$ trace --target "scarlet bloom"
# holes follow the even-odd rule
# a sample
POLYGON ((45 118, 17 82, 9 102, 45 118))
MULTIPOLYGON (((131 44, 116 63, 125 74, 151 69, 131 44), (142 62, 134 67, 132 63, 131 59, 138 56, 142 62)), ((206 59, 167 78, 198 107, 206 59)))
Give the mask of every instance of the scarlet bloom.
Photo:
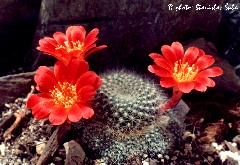
POLYGON ((215 82, 209 77, 215 77, 223 74, 223 70, 219 67, 215 67, 207 68, 212 65, 215 61, 213 57, 204 53, 204 51, 196 47, 189 47, 185 53, 182 45, 178 42, 173 42, 171 46, 167 45, 163 45, 161 49, 163 55, 155 53, 151 53, 149 56, 154 60, 155 64, 148 67, 149 71, 161 77, 160 81, 160 85, 167 88, 172 87, 179 89, 182 93, 188 93, 194 89, 202 92, 206 91, 207 87, 215 87, 215 82))
POLYGON ((57 61, 54 67, 54 72, 48 68, 44 66, 40 66, 37 70, 34 79, 37 84, 37 89, 42 93, 32 95, 27 102, 27 107, 32 109, 32 113, 36 119, 40 119, 49 118, 49 121, 54 125, 59 125, 66 121, 71 122, 75 122, 79 121, 82 117, 86 119, 90 118, 94 113, 94 112, 89 103, 95 95, 96 91, 101 85, 101 79, 95 72, 89 71, 89 64, 85 61, 79 61, 78 59, 74 59, 70 61, 68 66, 64 65, 63 61, 57 61))
POLYGON ((59 60, 63 61, 63 62, 66 66, 74 56, 80 60, 83 60, 89 55, 94 52, 107 47, 108 46, 104 45, 96 47, 96 46, 95 42, 99 39, 96 37, 99 32, 100 31, 96 28, 89 32, 89 33, 86 37, 86 30, 81 26, 69 26, 66 31, 66 36, 64 33, 60 32, 56 32, 53 34, 53 38, 48 37, 44 37, 44 38, 39 40, 39 44, 40 46, 36 48, 46 54, 51 55, 55 57, 59 60))

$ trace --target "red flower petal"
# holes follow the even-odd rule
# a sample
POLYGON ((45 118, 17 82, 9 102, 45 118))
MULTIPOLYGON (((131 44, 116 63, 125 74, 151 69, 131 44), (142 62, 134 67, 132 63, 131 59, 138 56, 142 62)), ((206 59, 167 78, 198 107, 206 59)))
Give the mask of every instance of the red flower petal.
POLYGON ((202 70, 202 71, 198 73, 196 77, 214 77, 219 76, 223 74, 223 70, 221 68, 217 67, 211 67, 213 68, 209 68, 205 70, 202 70))
POLYGON ((72 41, 72 37, 71 34, 74 27, 75 26, 71 26, 67 28, 66 32, 66 36, 68 41, 72 41))
POLYGON ((179 90, 183 92, 183 93, 187 93, 192 92, 190 91, 194 89, 194 83, 192 82, 180 82, 179 84, 178 82, 178 86, 179 90))
POLYGON ((94 111, 88 104, 84 103, 79 103, 78 105, 82 111, 83 113, 83 118, 88 119, 91 117, 92 117, 92 116, 94 113, 94 111))
POLYGON ((54 86, 57 85, 57 81, 56 81, 54 73, 47 67, 45 66, 40 66, 37 70, 34 79, 37 84, 38 88, 41 92, 48 92, 53 89, 54 89, 54 86))
POLYGON ((53 39, 48 37, 44 37, 46 38, 39 40, 39 45, 41 46, 36 48, 39 50, 44 52, 43 53, 56 57, 57 59, 62 61, 67 65, 71 58, 71 57, 72 56, 67 53, 66 49, 60 49, 56 50, 56 44, 59 44, 53 39), (56 43, 53 43, 54 42, 56 43))
POLYGON ((207 68, 208 67, 212 65, 215 61, 213 57, 209 55, 202 55, 202 56, 198 58, 195 64, 195 66, 197 66, 199 70, 200 71, 207 68))
POLYGON ((199 53, 199 49, 196 47, 189 47, 186 51, 184 56, 183 59, 182 63, 184 63, 188 62, 189 65, 192 65, 195 61, 197 58, 199 53))
POLYGON ((36 48, 40 50, 42 51, 53 52, 57 51, 55 49, 58 43, 52 38, 46 37, 44 38, 39 40, 39 45, 41 46, 36 48))
POLYGON ((173 69, 171 65, 164 59, 162 58, 163 59, 159 58, 161 59, 157 59, 153 61, 160 67, 163 68, 168 71, 171 72, 173 71, 173 69))
POLYGON ((153 59, 153 60, 161 58, 163 58, 160 54, 156 53, 152 53, 148 55, 153 59))
POLYGON ((44 100, 46 101, 42 101, 35 105, 32 109, 32 113, 35 118, 39 120, 42 119, 46 118, 50 115, 49 114, 54 106, 55 105, 53 100, 44 100))
POLYGON ((56 32, 53 34, 53 38, 57 41, 59 45, 61 45, 65 46, 64 42, 68 40, 67 39, 66 35, 61 32, 56 32))
POLYGON ((198 82, 205 86, 212 87, 216 86, 215 85, 215 82, 211 79, 207 77, 197 77, 193 80, 198 82))
POLYGON ((205 53, 202 49, 199 49, 199 52, 198 57, 200 57, 206 54, 205 53))
POLYGON ((79 104, 75 104, 73 107, 68 110, 68 120, 71 122, 77 122, 81 119, 83 115, 83 110, 77 105, 79 104))
POLYGON ((172 77, 162 77, 160 80, 160 85, 163 87, 167 88, 175 86, 177 83, 172 77))
POLYGON ((163 45, 161 48, 162 53, 163 55, 172 66, 173 66, 176 61, 177 61, 177 57, 173 49, 168 45, 163 45))
POLYGON ((85 73, 78 79, 78 80, 76 84, 76 87, 77 93, 82 87, 90 85, 91 86, 95 87, 97 89, 99 86, 99 81, 100 77, 98 76, 97 75, 95 72, 89 71, 85 73))
POLYGON ((194 82, 194 87, 195 85, 194 89, 201 92, 205 92, 207 89, 207 87, 202 84, 198 82, 194 82))
POLYGON ((55 47, 58 45, 57 41, 52 38, 48 37, 44 37, 44 40, 51 45, 55 47))
POLYGON ((148 67, 148 71, 152 73, 155 73, 156 67, 159 67, 156 65, 149 65, 148 67))
POLYGON ((90 85, 86 86, 85 86, 80 89, 79 90, 77 94, 78 94, 78 97, 80 102, 84 102, 89 101, 93 99, 96 93, 96 89, 92 86, 88 86, 90 85))
POLYGON ((184 54, 184 50, 182 44, 178 42, 173 42, 171 46, 175 53, 177 60, 179 60, 183 58, 184 54))
POLYGON ((88 62, 84 61, 80 61, 77 59, 73 59, 71 63, 68 70, 70 74, 69 73, 70 78, 69 76, 69 82, 73 82, 73 84, 76 84, 77 81, 79 77, 80 77, 89 70, 89 66, 88 62))
POLYGON ((84 42, 85 36, 86 36, 86 32, 84 28, 85 27, 79 26, 73 26, 73 28, 71 32, 71 38, 73 42, 80 41, 80 42, 84 42))
POLYGON ((98 76, 96 79, 94 85, 93 83, 93 87, 95 88, 95 90, 99 89, 102 84, 102 81, 100 77, 98 76))
POLYGON ((65 82, 66 81, 70 83, 71 84, 76 84, 76 83, 78 79, 81 75, 89 70, 89 66, 87 62, 85 61, 79 61, 78 59, 74 59, 70 61, 70 62, 67 67, 62 61, 57 61, 55 65, 54 66, 54 72, 57 79, 57 81, 61 82, 65 82))
POLYGON ((103 46, 99 46, 92 49, 85 54, 84 58, 85 58, 89 55, 99 50, 103 49, 107 47, 106 45, 101 45, 103 46))
POLYGON ((149 64, 148 69, 151 73, 155 73, 157 75, 161 77, 171 77, 172 76, 170 72, 156 65, 150 65, 149 64))
POLYGON ((70 73, 66 70, 67 68, 63 62, 59 60, 55 63, 54 68, 54 73, 58 82, 62 82, 61 83, 66 81, 67 77, 66 76, 70 73))
POLYGON ((59 125, 63 123, 64 123, 64 122, 67 118, 67 111, 64 107, 58 106, 54 106, 52 109, 52 110, 49 116, 49 121, 54 125, 59 125))
POLYGON ((35 94, 31 95, 27 102, 27 108, 31 109, 32 108, 37 104, 43 101, 48 101, 46 100, 52 99, 50 95, 51 94, 45 93, 41 93, 39 94, 35 94))
POLYGON ((94 29, 90 31, 86 38, 84 43, 86 44, 84 44, 87 48, 90 44, 91 46, 98 38, 95 37, 98 35, 99 31, 99 29, 95 28, 94 29))

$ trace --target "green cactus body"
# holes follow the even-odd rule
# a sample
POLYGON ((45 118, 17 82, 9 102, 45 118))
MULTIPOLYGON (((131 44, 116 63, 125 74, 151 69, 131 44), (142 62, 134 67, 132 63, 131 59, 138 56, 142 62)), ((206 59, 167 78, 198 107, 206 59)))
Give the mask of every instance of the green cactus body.
POLYGON ((133 159, 141 159, 144 153, 153 157, 167 152, 178 141, 184 127, 182 121, 170 113, 162 114, 159 108, 159 105, 165 103, 168 99, 159 86, 135 74, 123 70, 119 71, 114 71, 101 75, 103 82, 101 87, 98 91, 92 103, 95 111, 94 117, 85 122, 81 138, 82 142, 86 145, 86 147, 99 153, 102 158, 103 159, 110 164, 123 164, 128 162, 133 159))

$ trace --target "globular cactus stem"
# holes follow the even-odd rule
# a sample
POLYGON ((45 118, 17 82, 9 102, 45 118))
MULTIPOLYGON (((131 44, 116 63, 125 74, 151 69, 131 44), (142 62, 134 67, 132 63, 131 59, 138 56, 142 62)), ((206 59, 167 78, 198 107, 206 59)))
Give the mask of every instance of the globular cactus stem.
POLYGON ((136 74, 123 70, 119 71, 113 71, 101 75, 102 81, 102 86, 98 91, 92 103, 95 113, 91 119, 86 120, 80 130, 83 130, 79 134, 83 143, 87 149, 93 150, 97 153, 109 164, 123 164, 135 158, 141 159, 144 154, 155 156, 166 153, 170 149, 176 145, 180 138, 185 124, 175 116, 174 111, 169 111, 163 114, 159 107, 160 104, 164 104, 169 100, 163 92, 159 85, 152 82, 136 74))
POLYGON ((108 122, 115 129, 125 133, 135 132, 142 129, 146 126, 151 125, 154 120, 155 122, 155 116, 159 111, 159 105, 165 103, 167 99, 160 89, 159 90, 155 84, 143 79, 137 75, 127 72, 121 71, 117 72, 103 75, 102 78, 103 83, 94 100, 94 105, 95 109, 101 113, 106 113, 108 122))

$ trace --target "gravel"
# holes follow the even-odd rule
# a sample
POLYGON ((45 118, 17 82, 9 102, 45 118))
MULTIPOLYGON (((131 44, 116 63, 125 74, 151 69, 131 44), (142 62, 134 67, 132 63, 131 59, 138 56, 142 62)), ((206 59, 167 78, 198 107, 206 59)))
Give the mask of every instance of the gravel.
MULTIPOLYGON (((196 165, 227 164, 231 165, 240 164, 240 153, 238 149, 240 148, 240 134, 236 133, 233 138, 229 139, 225 136, 219 140, 216 138, 212 140, 211 133, 206 131, 208 127, 204 124, 204 119, 198 116, 195 118, 190 120, 186 120, 187 127, 183 137, 183 141, 180 146, 176 146, 175 150, 168 155, 164 155, 159 154, 156 158, 152 159, 148 158, 149 154, 142 157, 141 163, 145 165, 163 165, 167 164, 172 165, 177 165, 181 164, 186 165, 196 165)), ((24 119, 19 128, 13 132, 13 134, 5 139, 2 136, 6 129, 1 128, 0 135, 0 164, 3 165, 23 165, 36 164, 36 163, 55 127, 51 126, 47 120, 38 121, 34 119, 30 113, 24 118, 24 119)), ((5 104, 5 107, 0 116, 0 123, 13 113, 18 111, 25 106, 26 100, 19 98, 14 102, 5 104)), ((61 147, 53 157, 53 158, 49 164, 54 165, 58 165, 63 164, 66 156, 64 147, 61 147)), ((222 132, 215 130, 215 136, 223 136, 222 134, 228 134, 230 128, 226 131, 225 127, 221 126, 222 132)), ((100 160, 90 160, 86 158, 86 164, 106 164, 100 160)), ((211 126, 218 125, 224 124, 224 126, 232 124, 230 123, 224 123, 223 121, 219 121, 219 123, 210 123, 211 126)), ((74 141, 80 141, 76 137, 72 136, 74 141)), ((70 140, 67 138, 66 142, 70 140)))

